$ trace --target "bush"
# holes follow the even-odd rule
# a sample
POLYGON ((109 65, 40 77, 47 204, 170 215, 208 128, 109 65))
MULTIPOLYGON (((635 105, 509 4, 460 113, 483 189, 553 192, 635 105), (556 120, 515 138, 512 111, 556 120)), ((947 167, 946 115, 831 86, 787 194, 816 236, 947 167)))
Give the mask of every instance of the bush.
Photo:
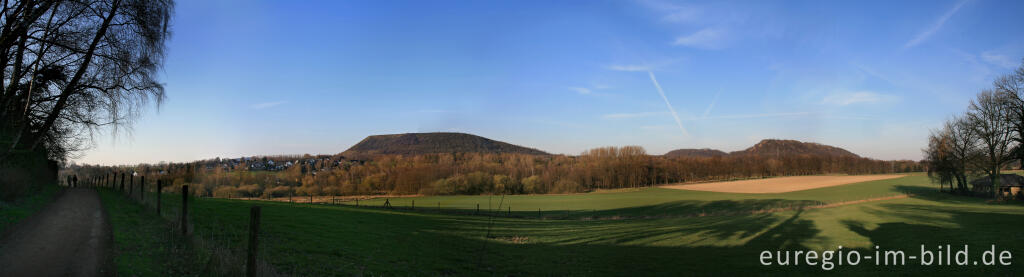
POLYGON ((582 191, 582 187, 576 182, 571 180, 565 179, 559 179, 554 185, 552 189, 554 193, 574 193, 582 191))
POLYGON ((29 191, 33 184, 32 176, 27 171, 16 168, 4 167, 0 169, 0 200, 11 200, 25 194, 29 191))
POLYGON ((447 178, 442 178, 431 182, 429 186, 422 188, 420 191, 421 194, 430 195, 449 195, 454 193, 453 188, 447 184, 447 178))
POLYGON ((513 179, 505 175, 499 175, 493 175, 493 193, 510 193, 511 187, 512 187, 513 179))
MULTIPOLYGON (((57 184, 58 163, 48 160, 45 153, 29 152, 31 153, 15 153, 10 156, 7 161, 0 165, 0 200, 9 201, 37 191, 44 186, 57 184)), ((80 178, 79 185, 84 183, 80 178)))
POLYGON ((535 175, 522 179, 523 191, 524 193, 541 194, 547 192, 543 188, 542 184, 540 182, 540 178, 535 175))
POLYGON ((255 184, 251 184, 253 185, 245 185, 238 187, 237 192, 239 196, 244 197, 259 197, 262 193, 262 189, 259 185, 255 184))
POLYGON ((340 189, 340 193, 346 195, 354 195, 359 193, 359 188, 357 184, 349 183, 350 182, 346 182, 341 184, 340 189))
POLYGON ((339 186, 334 185, 336 186, 329 186, 324 188, 323 193, 326 195, 339 195, 343 194, 342 192, 342 188, 339 186))
POLYGON ((292 187, 288 186, 277 186, 266 189, 263 194, 272 198, 281 197, 286 197, 294 193, 292 187))
POLYGON ((319 186, 313 185, 304 185, 298 188, 297 188, 295 192, 300 195, 308 196, 313 195, 313 196, 317 195, 321 195, 323 191, 323 188, 319 186))
POLYGON ((493 176, 489 173, 479 171, 475 171, 470 173, 465 176, 467 187, 466 185, 465 191, 458 192, 461 194, 477 194, 494 191, 493 182, 493 176))
POLYGON ((213 190, 213 196, 216 197, 221 198, 225 198, 238 197, 238 189, 234 187, 230 186, 222 186, 213 190))

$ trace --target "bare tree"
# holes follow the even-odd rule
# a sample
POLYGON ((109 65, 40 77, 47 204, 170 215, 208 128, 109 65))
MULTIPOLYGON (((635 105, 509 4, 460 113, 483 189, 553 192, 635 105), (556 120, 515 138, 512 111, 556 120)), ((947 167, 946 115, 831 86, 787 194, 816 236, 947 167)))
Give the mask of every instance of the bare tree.
POLYGON ((994 90, 983 90, 976 99, 971 101, 967 116, 972 131, 978 138, 979 146, 984 157, 976 160, 979 169, 983 170, 992 179, 993 196, 998 198, 999 178, 1000 170, 1005 164, 1013 159, 1012 150, 1014 146, 1012 124, 1009 114, 1011 113, 1013 96, 1006 93, 994 90))
POLYGON ((1011 101, 1010 117, 1014 134, 1013 139, 1017 145, 1013 150, 1014 156, 1020 163, 1020 168, 1024 170, 1024 149, 1020 146, 1024 144, 1024 59, 1021 64, 1015 71, 999 77, 993 83, 994 89, 998 92, 1007 94, 1012 96, 1011 101))
POLYGON ((168 26, 173 9, 173 0, 22 0, 4 1, 0 17, 0 62, 3 66, 0 86, 0 132, 0 163, 15 152, 46 150, 51 159, 62 159, 85 144, 94 132, 107 128, 114 132, 129 126, 151 99, 160 103, 164 97, 164 88, 155 78, 163 62, 165 43, 169 37, 168 26))
POLYGON ((979 137, 971 127, 969 119, 965 117, 956 117, 951 121, 947 122, 944 128, 949 132, 949 141, 951 148, 951 153, 956 171, 955 175, 957 179, 958 189, 965 193, 968 189, 968 177, 976 170, 972 166, 975 162, 983 156, 979 148, 979 137))
POLYGON ((923 152, 928 165, 928 176, 935 182, 939 183, 940 187, 941 192, 944 186, 949 185, 952 192, 954 186, 954 182, 958 180, 956 177, 955 161, 952 157, 952 146, 950 142, 950 136, 948 130, 945 129, 941 130, 933 130, 929 136, 928 141, 928 146, 923 152))
POLYGON ((967 191, 968 177, 975 171, 973 166, 982 156, 978 147, 979 139, 966 117, 954 117, 946 122, 941 130, 933 131, 929 137, 929 146, 924 151, 925 157, 929 164, 928 175, 941 184, 949 184, 951 189, 963 193, 967 191))

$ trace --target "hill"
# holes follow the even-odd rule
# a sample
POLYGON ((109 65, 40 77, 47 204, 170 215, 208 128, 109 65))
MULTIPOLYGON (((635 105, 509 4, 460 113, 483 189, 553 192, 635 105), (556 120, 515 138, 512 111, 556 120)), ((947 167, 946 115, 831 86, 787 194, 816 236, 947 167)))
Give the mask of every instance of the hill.
POLYGON ((725 156, 729 154, 721 150, 704 148, 702 149, 681 149, 673 150, 663 155, 664 156, 669 158, 690 157, 704 157, 725 156))
POLYGON ((438 153, 513 153, 541 155, 548 155, 548 153, 535 149, 515 145, 470 134, 437 132, 435 133, 415 133, 380 135, 369 136, 340 154, 351 157, 361 157, 369 155, 412 155, 438 153))
POLYGON ((730 152, 730 155, 779 155, 783 156, 792 155, 803 155, 837 157, 842 157, 846 156, 853 157, 861 157, 844 149, 832 146, 815 143, 792 140, 765 139, 751 147, 741 151, 730 152))
POLYGON ((833 157, 861 157, 844 149, 832 146, 809 142, 802 142, 794 140, 766 139, 744 150, 727 153, 719 150, 706 148, 702 149, 681 149, 673 150, 663 155, 669 158, 694 157, 735 156, 751 155, 772 156, 782 156, 803 155, 833 157))

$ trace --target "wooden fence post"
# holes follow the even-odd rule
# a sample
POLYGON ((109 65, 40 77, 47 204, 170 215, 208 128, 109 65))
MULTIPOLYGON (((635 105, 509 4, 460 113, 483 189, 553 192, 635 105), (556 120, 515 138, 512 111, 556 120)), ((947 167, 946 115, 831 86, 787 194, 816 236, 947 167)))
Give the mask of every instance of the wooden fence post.
POLYGON ((187 235, 188 228, 187 228, 188 196, 188 185, 182 185, 182 203, 181 220, 182 234, 187 235))
POLYGON ((509 205, 508 207, 508 211, 507 215, 510 216, 511 214, 511 209, 509 205))
POLYGON ((247 265, 246 263, 247 271, 246 276, 256 276, 256 260, 258 249, 258 237, 260 221, 260 215, 261 211, 259 206, 252 206, 250 210, 249 242, 248 254, 247 265))
MULTIPOLYGON (((161 198, 162 184, 161 180, 157 180, 156 201, 156 211, 158 215, 161 215, 161 198)), ((144 180, 144 176, 143 179, 141 180, 144 180)))
POLYGON ((479 214, 479 212, 480 206, 478 202, 476 205, 476 209, 475 214, 479 214))

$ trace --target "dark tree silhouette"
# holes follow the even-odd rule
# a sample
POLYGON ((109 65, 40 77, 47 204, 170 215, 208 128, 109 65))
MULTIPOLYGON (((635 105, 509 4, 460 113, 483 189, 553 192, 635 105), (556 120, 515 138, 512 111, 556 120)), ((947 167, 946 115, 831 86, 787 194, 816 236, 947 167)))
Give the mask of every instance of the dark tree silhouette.
POLYGON ((157 74, 163 62, 173 4, 172 0, 73 0, 69 1, 23 0, 19 1, 5 1, 0 14, 0 64, 3 64, 0 87, 0 163, 15 154, 44 150, 51 160, 63 160, 71 153, 86 146, 94 132, 108 127, 114 133, 129 126, 149 101, 160 103, 165 96, 163 87, 157 80, 157 74))

